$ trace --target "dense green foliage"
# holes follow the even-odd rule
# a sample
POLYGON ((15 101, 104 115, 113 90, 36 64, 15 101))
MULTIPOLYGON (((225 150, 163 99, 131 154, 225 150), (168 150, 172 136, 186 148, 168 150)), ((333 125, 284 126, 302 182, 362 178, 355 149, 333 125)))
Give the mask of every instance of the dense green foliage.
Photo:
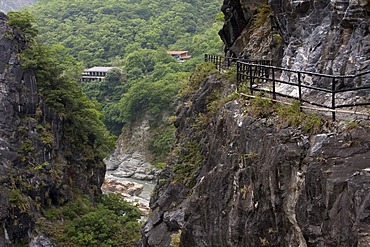
POLYGON ((124 124, 130 124, 148 112, 160 118, 159 114, 163 111, 172 112, 172 107, 174 99, 181 86, 182 81, 187 78, 188 73, 182 72, 182 65, 169 55, 162 49, 157 50, 145 49, 140 48, 129 55, 125 61, 127 65, 127 75, 123 75, 118 72, 110 72, 103 82, 96 81, 82 84, 84 91, 92 98, 100 102, 105 115, 104 122, 113 134, 119 135, 124 124), (137 63, 137 66, 130 66, 137 63))
POLYGON ((163 164, 171 150, 174 144, 175 136, 174 138, 175 132, 175 127, 170 124, 164 124, 159 127, 160 128, 155 128, 155 129, 152 133, 152 137, 149 142, 148 145, 148 149, 151 153, 153 156, 153 161, 159 169, 163 168, 163 164))
POLYGON ((98 103, 91 100, 88 97, 82 90, 77 83, 81 70, 81 66, 71 56, 67 55, 66 49, 60 45, 48 46, 34 42, 22 55, 22 65, 28 69, 33 69, 36 73, 39 93, 47 107, 57 112, 60 118, 64 119, 64 133, 65 141, 72 150, 79 150, 84 152, 86 157, 91 159, 102 158, 112 147, 112 143, 109 139, 109 133, 104 125, 102 121, 102 115, 98 103))
POLYGON ((38 92, 46 106, 56 112, 64 122, 63 126, 64 130, 64 140, 70 148, 71 154, 76 151, 84 153, 84 157, 91 160, 100 159, 111 149, 113 144, 105 127, 102 121, 102 115, 97 103, 89 99, 87 95, 83 93, 77 82, 81 72, 82 66, 74 58, 67 54, 67 50, 61 45, 46 46, 36 41, 37 30, 35 27, 35 19, 27 12, 9 12, 9 22, 11 26, 21 31, 28 43, 28 48, 22 52, 21 56, 22 66, 26 69, 32 69, 36 74, 38 85, 38 92))
POLYGON ((120 117, 120 111, 117 104, 121 98, 124 93, 128 90, 129 86, 127 82, 127 78, 118 70, 112 70, 106 76, 105 80, 101 81, 93 81, 89 83, 85 83, 81 84, 83 90, 91 99, 96 100, 100 102, 104 115, 103 120, 110 132, 118 136, 121 132, 123 124, 120 117))
POLYGON ((164 109, 171 112, 171 106, 179 86, 178 78, 186 78, 185 72, 191 71, 197 63, 202 62, 204 52, 220 53, 222 47, 222 43, 217 33, 221 26, 221 22, 214 23, 221 3, 221 0, 203 1, 198 0, 194 1, 150 1, 146 0, 138 1, 122 0, 96 1, 78 0, 73 2, 56 0, 41 0, 29 9, 39 20, 40 39, 45 43, 54 44, 60 43, 67 48, 67 53, 73 56, 83 63, 86 67, 96 65, 100 66, 107 65, 117 66, 123 69, 123 74, 119 76, 109 76, 105 81, 89 83, 82 85, 83 89, 90 97, 101 103, 104 114, 103 120, 112 134, 119 135, 124 124, 138 118, 146 110, 157 113, 164 109), (180 64, 165 52, 169 49, 188 50, 193 59, 180 64), (134 99, 128 98, 135 95, 134 99))
POLYGON ((87 198, 81 198, 69 203, 62 207, 49 209, 43 212, 45 219, 39 221, 39 226, 47 231, 53 240, 57 242, 59 246, 101 247, 102 246, 120 247, 135 246, 135 244, 140 238, 140 229, 141 225, 138 221, 141 216, 141 212, 135 207, 124 201, 121 196, 114 194, 108 194, 103 196, 97 205, 92 204, 87 198))
MULTIPOLYGON (((133 44, 142 48, 151 49, 157 49, 163 47, 170 49, 189 50, 191 55, 198 48, 195 46, 212 42, 199 42, 198 38, 194 43, 194 34, 203 33, 212 26, 219 11, 222 0, 189 0, 185 1, 175 0, 170 1, 166 0, 151 1, 147 0, 109 0, 105 1, 95 0, 76 0, 72 2, 64 0, 40 0, 33 6, 29 8, 40 21, 40 31, 42 40, 47 43, 61 43, 71 50, 70 54, 82 61, 88 66, 95 65, 106 65, 110 64, 119 65, 120 60, 128 55, 133 44)), ((217 45, 221 48, 221 43, 219 39, 217 45)), ((202 53, 207 52, 203 49, 202 53)))
POLYGON ((85 67, 96 66, 117 66, 121 68, 123 73, 119 75, 111 74, 102 82, 92 82, 81 85, 89 97, 99 102, 104 113, 103 121, 112 134, 119 135, 123 126, 130 125, 149 113, 155 118, 151 123, 154 127, 151 136, 157 140, 151 140, 148 146, 153 155, 154 161, 163 162, 169 146, 173 141, 173 128, 164 123, 162 127, 160 122, 164 120, 163 116, 172 114, 174 101, 183 82, 198 63, 202 62, 204 53, 220 53, 222 49, 222 43, 218 35, 222 23, 219 10, 222 0, 189 0, 185 1, 175 0, 171 1, 165 0, 152 1, 146 0, 133 1, 129 0, 119 0, 97 1, 77 0, 72 2, 65 0, 39 0, 37 4, 28 9, 39 19, 40 38, 43 42, 54 44, 61 43, 68 49, 68 53, 83 63, 85 67), (193 58, 181 64, 167 54, 166 50, 187 50, 193 58), (161 136, 156 128, 161 128, 164 136, 161 136))
POLYGON ((8 23, 11 27, 15 29, 18 29, 27 39, 31 39, 37 35, 38 31, 35 25, 37 24, 36 20, 34 16, 28 12, 10 12, 8 13, 9 19, 8 23))

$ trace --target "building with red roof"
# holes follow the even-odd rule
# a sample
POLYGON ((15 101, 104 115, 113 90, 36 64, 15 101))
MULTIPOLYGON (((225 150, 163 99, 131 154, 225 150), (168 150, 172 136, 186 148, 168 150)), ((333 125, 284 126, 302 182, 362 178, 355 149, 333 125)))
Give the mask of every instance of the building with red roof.
POLYGON ((168 55, 169 54, 175 58, 181 63, 186 60, 191 58, 191 56, 187 54, 189 52, 187 51, 167 51, 168 55))

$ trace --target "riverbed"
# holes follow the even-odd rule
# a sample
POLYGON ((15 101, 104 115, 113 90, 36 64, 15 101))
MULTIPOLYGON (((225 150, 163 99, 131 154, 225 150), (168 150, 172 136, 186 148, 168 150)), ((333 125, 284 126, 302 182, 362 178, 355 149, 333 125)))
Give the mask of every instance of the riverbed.
POLYGON ((126 181, 135 183, 143 185, 143 189, 141 193, 133 198, 131 199, 135 199, 137 197, 141 199, 143 199, 139 201, 143 201, 146 202, 146 205, 149 206, 150 197, 155 187, 155 181, 151 181, 139 180, 131 178, 125 178, 117 177, 111 174, 115 172, 113 171, 107 171, 106 173, 106 177, 113 178, 118 181, 126 181))

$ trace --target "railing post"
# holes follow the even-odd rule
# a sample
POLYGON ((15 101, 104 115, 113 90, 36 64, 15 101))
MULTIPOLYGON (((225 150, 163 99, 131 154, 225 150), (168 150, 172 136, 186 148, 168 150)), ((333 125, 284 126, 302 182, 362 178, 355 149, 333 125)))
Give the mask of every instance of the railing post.
POLYGON ((332 102, 331 109, 333 110, 332 113, 332 120, 334 121, 336 120, 335 107, 335 92, 336 94, 335 83, 336 85, 335 77, 333 77, 332 80, 331 90, 332 94, 332 102))
POLYGON ((236 68, 237 72, 236 71, 237 75, 237 86, 239 89, 240 82, 241 84, 240 75, 240 64, 237 60, 236 64, 236 68))
POLYGON ((222 57, 218 57, 219 69, 220 73, 222 69, 222 57))
POLYGON ((204 60, 205 58, 205 60, 203 61, 208 62, 208 54, 205 54, 204 60))
POLYGON ((252 96, 253 94, 253 78, 252 65, 246 65, 248 66, 250 75, 249 74, 250 88, 250 92, 252 96))
MULTIPOLYGON (((266 68, 265 71, 265 77, 268 78, 269 78, 269 68, 266 68)), ((270 66, 268 63, 268 61, 266 61, 265 64, 266 66, 270 66)))
POLYGON ((298 72, 298 98, 300 102, 300 110, 301 112, 302 97, 302 93, 301 82, 302 84, 301 79, 301 74, 302 73, 298 72))
POLYGON ((247 80, 246 82, 248 74, 246 73, 248 73, 246 64, 242 64, 241 67, 242 71, 241 75, 241 79, 246 85, 247 88, 247 80))
POLYGON ((275 86, 276 88, 275 83, 275 71, 273 67, 272 68, 272 85, 273 95, 273 99, 276 100, 276 90, 275 86))

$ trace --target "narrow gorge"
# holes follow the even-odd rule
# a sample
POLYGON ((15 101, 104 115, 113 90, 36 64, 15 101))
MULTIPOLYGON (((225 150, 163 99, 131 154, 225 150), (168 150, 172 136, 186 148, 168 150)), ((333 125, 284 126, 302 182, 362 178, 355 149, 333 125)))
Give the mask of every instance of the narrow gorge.
MULTIPOLYGON (((270 60, 274 66, 332 75, 356 75, 370 70, 370 0, 344 0, 300 1, 274 0, 268 1, 222 0, 217 14, 214 1, 172 1, 175 5, 158 1, 90 1, 78 1, 74 4, 49 0, 40 0, 35 12, 45 19, 38 23, 29 13, 0 14, 0 247, 18 246, 39 247, 76 246, 206 247, 255 247, 259 246, 326 247, 370 247, 370 114, 368 105, 360 107, 362 114, 338 115, 336 121, 315 110, 303 110, 299 102, 284 99, 286 104, 276 102, 261 94, 250 95, 245 85, 237 81, 236 69, 223 67, 219 70, 211 63, 200 63, 203 53, 217 51, 222 38, 224 55, 237 60, 270 60), (105 81, 82 85, 77 83, 83 69, 83 62, 92 66, 104 64, 122 66, 122 72, 105 81), (139 196, 144 186, 133 183, 131 178, 155 184, 149 203, 139 196), (180 62, 167 54, 170 49, 187 49, 191 48, 191 59, 180 62), (104 194, 112 191, 121 193, 148 214, 144 218, 141 212, 118 196, 104 194), (124 127, 113 152, 114 139, 104 123, 113 125, 115 131, 124 127), (37 39, 38 31, 44 40, 59 43, 47 45, 37 39), (216 15, 218 23, 212 21, 216 15), (214 40, 207 40, 209 34, 214 40), (196 70, 190 73, 198 62, 196 70)), ((370 73, 357 80, 341 80, 338 88, 369 86, 370 73)), ((370 91, 366 89, 357 94, 348 92, 342 100, 346 102, 370 101, 370 91)), ((307 85, 326 86, 326 81, 307 76, 301 80, 307 85)), ((0 1, 7 11, 13 9, 15 1, 0 1)), ((313 99, 326 100, 328 95, 312 95, 313 99)))

